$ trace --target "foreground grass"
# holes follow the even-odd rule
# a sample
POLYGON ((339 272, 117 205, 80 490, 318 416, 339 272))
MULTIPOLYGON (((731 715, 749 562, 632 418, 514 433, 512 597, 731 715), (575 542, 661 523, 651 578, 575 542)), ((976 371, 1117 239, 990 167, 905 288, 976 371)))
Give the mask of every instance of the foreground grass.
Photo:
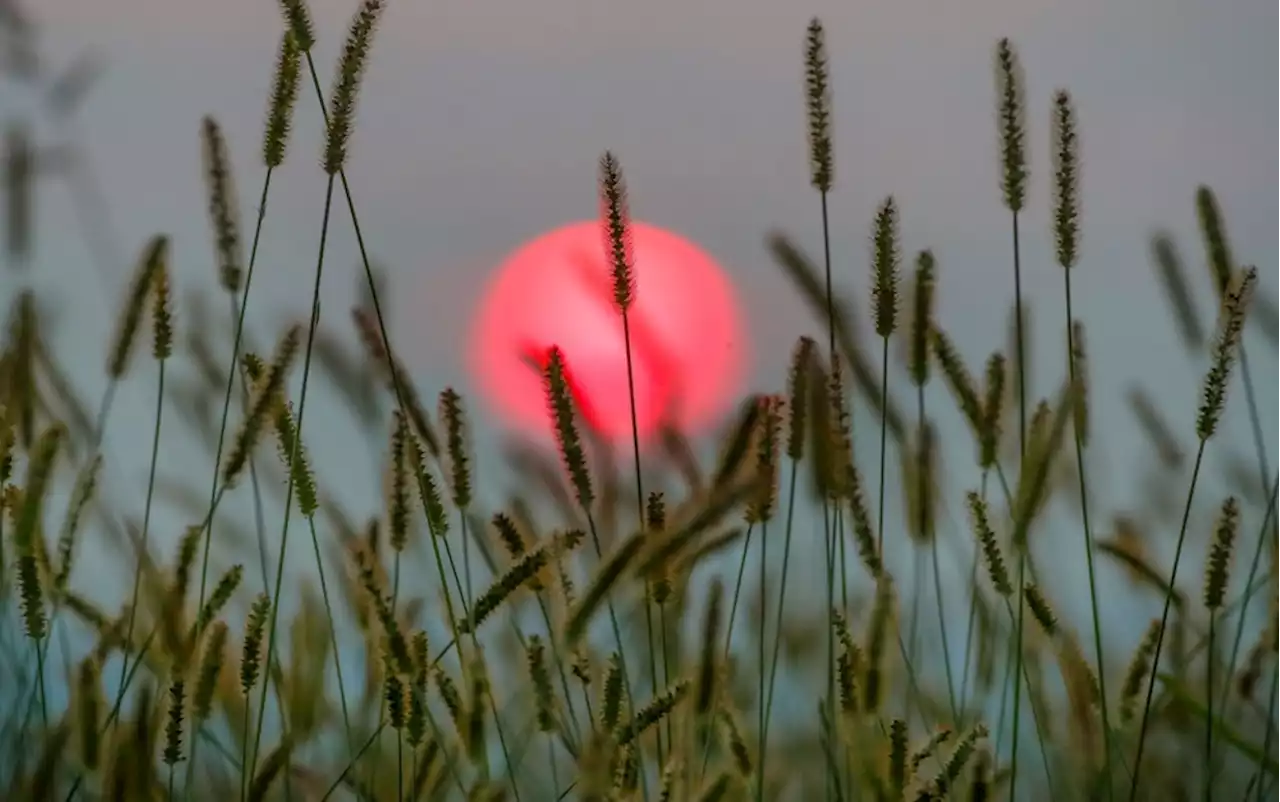
POLYGON ((4 631, 7 677, 5 799, 731 799, 1076 799, 1265 798, 1275 787, 1276 606, 1257 627, 1255 595, 1276 598, 1275 492, 1244 342, 1248 323, 1274 339, 1273 320, 1254 293, 1258 271, 1235 262, 1211 191, 1196 196, 1218 315, 1212 337, 1196 317, 1195 292, 1168 240, 1157 240, 1156 257, 1187 353, 1209 359, 1197 406, 1193 461, 1141 390, 1129 393, 1138 423, 1150 438, 1161 488, 1175 487, 1176 554, 1167 570, 1146 555, 1168 505, 1138 500, 1098 538, 1087 456, 1092 430, 1086 323, 1073 315, 1073 282, 1090 280, 1080 247, 1078 123, 1069 92, 1054 94, 1051 197, 1056 262, 1063 273, 1064 378, 1052 397, 1032 400, 1018 220, 1028 201, 1024 97, 1016 49, 1005 39, 995 47, 1002 199, 1011 216, 1013 309, 1010 348, 992 353, 978 382, 932 309, 935 293, 946 284, 945 260, 921 249, 905 286, 896 200, 886 198, 871 226, 870 295, 880 360, 865 352, 850 305, 833 294, 829 218, 835 179, 825 32, 815 19, 805 46, 811 184, 819 192, 823 257, 817 264, 786 235, 771 235, 769 250, 820 319, 825 343, 801 337, 777 392, 744 398, 707 469, 679 431, 667 431, 661 454, 641 453, 635 418, 630 309, 635 293, 625 179, 613 154, 601 158, 602 256, 626 344, 633 413, 629 478, 619 473, 610 448, 577 415, 572 355, 553 346, 539 362, 559 458, 524 450, 509 455, 526 484, 499 509, 479 508, 489 473, 473 465, 465 400, 446 387, 432 416, 393 349, 345 167, 360 88, 384 2, 365 0, 353 16, 331 93, 323 92, 311 53, 315 38, 304 0, 282 0, 284 23, 265 133, 259 211, 246 261, 222 130, 212 118, 202 124, 211 224, 233 331, 219 344, 213 329, 190 332, 196 362, 230 344, 230 359, 202 363, 213 416, 193 419, 214 452, 207 487, 173 556, 148 549, 159 487, 155 456, 172 432, 163 401, 176 336, 168 240, 159 235, 146 244, 122 309, 95 424, 51 413, 47 387, 73 403, 41 345, 33 295, 15 299, 1 372, 2 608, 22 623, 22 633, 4 631), (287 328, 269 350, 258 349, 244 326, 274 172, 285 160, 296 104, 316 102, 325 131, 324 190, 308 323, 287 328), (320 371, 339 381, 385 466, 386 501, 361 524, 333 500, 305 450, 307 396, 320 371), (120 516, 138 502, 99 492, 100 447, 118 381, 150 379, 157 383, 150 477, 136 532, 120 516), (354 317, 364 353, 354 361, 319 335, 321 290, 334 202, 345 205, 355 228, 369 295, 354 317), (1075 508, 1088 577, 1089 623, 1082 633, 1057 616, 1032 545, 1058 498, 1075 508), (1155 594, 1163 605, 1117 676, 1104 652, 1096 558, 1125 567, 1138 594, 1155 594), (128 602, 119 614, 100 609, 69 582, 79 539, 91 524, 135 548, 128 602), (244 602, 245 566, 210 573, 221 502, 240 493, 254 498, 264 592, 244 602), (788 570, 795 540, 822 521, 825 610, 812 617, 788 608, 788 570), (940 377, 975 447, 972 467, 940 472, 939 410, 926 404, 926 388, 940 377), (1257 456, 1240 480, 1209 475, 1221 423, 1244 403, 1257 456), (1199 595, 1178 586, 1197 499, 1218 509, 1199 595), (51 641, 70 627, 89 631, 94 646, 64 670, 61 695, 49 698, 51 641), (950 630, 942 548, 968 565, 964 633, 950 630), (284 571, 289 536, 300 522, 310 543, 316 586, 289 584, 284 571), (866 474, 856 456, 851 408, 858 403, 875 414, 878 474, 866 474), (903 342, 916 413, 904 417, 893 394, 891 346, 903 342), (356 679, 338 644, 350 618, 364 648, 356 679), (906 497, 903 532, 885 525, 891 483, 906 497), (931 566, 938 648, 920 627, 931 566), (66 509, 54 509, 52 489, 70 467, 76 481, 66 509), (1233 581, 1232 553, 1240 543, 1251 560, 1244 583, 1233 581), (889 551, 909 553, 913 577, 894 576, 889 551), (964 525, 946 516, 946 499, 963 499, 964 525), (266 506, 280 511, 278 536, 264 526, 266 506), (371 401, 361 362, 383 390, 371 401), (153 367, 135 353, 149 332, 153 367), (720 554, 736 559, 736 572, 719 573, 720 554), (782 538, 776 593, 769 570, 782 538), (279 458, 261 454, 274 437, 279 458))

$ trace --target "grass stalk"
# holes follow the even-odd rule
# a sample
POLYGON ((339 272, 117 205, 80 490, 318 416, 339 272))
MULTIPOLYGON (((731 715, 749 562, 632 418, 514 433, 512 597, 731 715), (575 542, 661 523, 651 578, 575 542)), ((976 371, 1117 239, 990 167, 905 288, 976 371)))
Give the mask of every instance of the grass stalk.
MULTIPOLYGON (((1111 730, 1106 682, 1106 666, 1103 650, 1100 607, 1098 596, 1095 565, 1093 539, 1089 513, 1089 497, 1084 458, 1084 435, 1076 425, 1072 425, 1082 524, 1088 579, 1096 663, 1100 697, 1105 701, 1100 705, 1103 731, 1104 769, 1108 799, 1114 798, 1111 765, 1111 730)), ((1077 345, 1072 303, 1071 267, 1063 266, 1067 345, 1068 378, 1072 385, 1076 385, 1078 380, 1076 362, 1077 345)), ((1075 403, 1085 405, 1089 402, 1078 389, 1075 403)))
POLYGON ((1182 552, 1185 541, 1195 490, 1204 456, 1206 441, 1202 439, 1197 450, 1184 508, 1171 571, 1155 648, 1152 658, 1142 715, 1140 720, 1139 735, 1133 766, 1129 802, 1136 802, 1140 786, 1140 771, 1149 723, 1149 715, 1157 679, 1160 659, 1182 552))

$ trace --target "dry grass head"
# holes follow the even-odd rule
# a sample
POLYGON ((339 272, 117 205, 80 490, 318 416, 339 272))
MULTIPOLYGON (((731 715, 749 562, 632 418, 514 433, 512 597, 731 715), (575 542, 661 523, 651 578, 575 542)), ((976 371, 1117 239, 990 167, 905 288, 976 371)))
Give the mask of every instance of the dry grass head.
POLYGON ((995 56, 995 67, 1002 176, 1001 188, 1005 207, 1016 214, 1024 207, 1028 174, 1025 138, 1026 134, 1024 85, 1025 81, 1017 51, 1008 38, 1002 38, 997 44, 995 56))
POLYGON ((825 193, 831 190, 834 178, 833 151, 831 132, 831 94, 824 28, 820 20, 813 18, 810 23, 806 34, 805 55, 805 73, 810 169, 810 179, 813 186, 821 192, 825 193))

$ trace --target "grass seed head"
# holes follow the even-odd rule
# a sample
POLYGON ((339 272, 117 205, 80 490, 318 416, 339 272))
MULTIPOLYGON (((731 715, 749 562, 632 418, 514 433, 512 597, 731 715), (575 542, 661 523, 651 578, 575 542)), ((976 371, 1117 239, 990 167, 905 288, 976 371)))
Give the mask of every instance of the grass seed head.
POLYGON ((1183 261, 1171 236, 1163 231, 1154 235, 1151 241, 1151 257, 1157 269, 1159 279, 1170 301, 1180 336, 1187 351, 1198 354, 1204 345, 1206 335, 1184 267, 1183 261))
POLYGON ((210 628, 204 643, 202 655, 198 665, 196 685, 192 699, 192 719, 198 724, 208 719, 212 712, 214 700, 225 661, 225 654, 228 635, 228 627, 224 621, 216 621, 210 628))
POLYGON ((151 311, 152 315, 153 355, 156 360, 161 361, 168 359, 172 355, 173 339, 173 323, 172 318, 170 273, 167 259, 162 259, 156 270, 153 282, 151 311))
POLYGON ((167 765, 172 766, 183 760, 183 744, 182 739, 185 720, 186 694, 185 682, 179 677, 171 682, 169 689, 169 696, 166 719, 165 740, 162 755, 163 762, 167 765))
POLYGON ((107 367, 108 376, 113 380, 121 380, 127 371, 135 346, 143 318, 148 308, 148 300, 152 298, 157 274, 163 269, 168 260, 169 238, 159 234, 152 238, 144 249, 134 274, 125 305, 118 319, 115 336, 111 345, 107 367))
POLYGON ((1061 90, 1055 93, 1053 101, 1053 169, 1054 173, 1053 204, 1054 234, 1058 264, 1064 268, 1072 268, 1078 260, 1080 236, 1079 228, 1080 208, 1079 187, 1080 175, 1078 129, 1073 101, 1068 92, 1061 90))
POLYGON ((80 663, 77 673, 75 716, 78 746, 81 760, 87 770, 92 771, 97 768, 101 750, 101 720, 104 703, 101 682, 101 665, 95 656, 91 655, 80 663))
POLYGON ((1230 567, 1240 516, 1239 504, 1235 496, 1229 496, 1222 505, 1215 528, 1205 572, 1203 600, 1206 608, 1215 612, 1222 606, 1230 575, 1230 567))
POLYGON ((626 185, 618 159, 607 150, 600 160, 599 175, 599 186, 604 248, 607 255, 612 278, 614 303, 620 312, 625 314, 630 307, 636 290, 634 270, 634 255, 631 237, 629 207, 626 185))
POLYGON ((1003 555, 989 520, 987 503, 978 493, 971 491, 966 495, 972 527, 981 547, 988 574, 994 588, 1000 595, 1009 598, 1012 594, 1012 587, 1003 555))
MULTIPOLYGON (((278 167, 283 163, 291 130, 292 117, 298 96, 300 83, 301 51, 298 35, 292 30, 286 30, 281 37, 263 141, 263 157, 265 165, 270 169, 278 167)), ((302 6, 303 0, 282 0, 287 5, 302 6)))
POLYGON ((245 697, 248 697, 255 686, 261 669, 263 641, 266 633, 267 621, 272 606, 271 599, 264 593, 260 593, 255 599, 251 607, 247 618, 241 655, 240 676, 241 689, 245 697))
POLYGON ((999 133, 1002 174, 1001 188, 1005 207, 1016 214, 1024 207, 1028 175, 1026 145, 1025 99, 1024 90, 1025 82, 1019 57, 1016 50, 1008 38, 1002 38, 997 45, 995 57, 999 133))
POLYGON ((358 94, 369 58, 373 35, 386 5, 385 0, 363 0, 350 24, 346 41, 339 59, 338 70, 328 105, 329 118, 323 158, 324 169, 331 177, 342 170, 346 160, 354 124, 358 94))
POLYGON ((298 49, 303 52, 308 52, 315 43, 314 28, 308 5, 306 0, 279 0, 282 12, 288 31, 292 36, 298 49))
POLYGON ((814 17, 807 28, 805 54, 805 74, 810 172, 811 184, 822 193, 831 191, 834 179, 833 150, 831 128, 831 94, 824 28, 820 20, 814 17))
POLYGON ((1006 395, 1005 391, 1007 362, 1003 354, 996 352, 989 357, 986 366, 983 401, 981 405, 982 421, 979 441, 979 465, 985 469, 993 467, 998 459, 1002 433, 1006 395))
POLYGON ((319 507, 318 494, 313 473, 304 443, 302 442, 297 418, 294 413, 291 402, 285 400, 276 405, 274 419, 279 455, 289 474, 289 482, 300 513, 308 519, 313 518, 319 507))
POLYGON ((240 222, 236 188, 227 146, 220 125, 212 116, 205 116, 202 121, 202 149, 208 206, 218 264, 220 282, 224 290, 236 294, 240 289, 243 277, 243 259, 240 232, 240 222))
POLYGON ((899 214, 895 200, 891 195, 879 207, 875 220, 871 242, 873 274, 873 306, 876 334, 884 339, 891 336, 896 329, 899 299, 900 267, 900 251, 899 214))
POLYGON ((811 366, 815 345, 814 339, 807 337, 801 337, 793 351, 788 377, 787 412, 787 454, 793 461, 798 462, 804 457, 806 426, 806 415, 808 410, 811 366))
POLYGON ((397 552, 403 552, 407 545, 411 518, 409 495, 409 467, 408 440, 411 435, 406 418, 401 415, 395 415, 390 440, 386 507, 391 547, 397 552))
POLYGON ((1218 328, 1212 348, 1210 368, 1205 377, 1197 416, 1196 429, 1198 436, 1202 442, 1209 440, 1215 433, 1225 409, 1226 393, 1231 371, 1236 360, 1246 316, 1257 279, 1257 270, 1253 267, 1246 267, 1237 273, 1225 291, 1220 308, 1218 328))
POLYGON ((1203 185, 1197 188, 1195 199, 1198 220, 1206 252, 1208 265, 1216 292, 1220 298, 1224 296, 1237 269, 1235 264, 1225 226, 1216 195, 1210 187, 1203 185))
POLYGON ((551 346, 543 372, 544 387, 562 462, 569 476, 579 505, 585 511, 590 511, 594 501, 594 493, 585 455, 577 425, 568 372, 562 351, 556 346, 551 346))
POLYGON ((540 732, 549 733, 555 731, 556 725, 554 710, 556 702, 554 689, 552 685, 550 673, 546 664, 545 647, 540 635, 532 635, 529 640, 526 652, 526 659, 535 701, 536 723, 540 732))
POLYGON ((1047 599, 1037 585, 1033 583, 1025 583, 1023 589, 1026 602, 1032 615, 1046 635, 1053 637, 1058 633, 1058 620, 1047 599))
POLYGON ((929 354, 930 332, 934 326, 934 301, 936 285, 936 261, 931 251, 923 250, 917 255, 915 277, 913 287, 913 297, 908 354, 909 372, 913 383, 920 388, 929 381, 929 354))
POLYGON ((470 461, 470 435, 468 422, 463 407, 461 396, 451 388, 447 388, 440 394, 439 409, 439 417, 445 430, 445 450, 448 457, 450 469, 449 473, 453 504, 460 511, 466 511, 472 502, 472 479, 470 461))
POLYGON ((975 435, 981 432, 983 421, 982 409, 979 399, 976 384, 949 336, 940 328, 935 326, 932 330, 930 338, 933 352, 937 358, 947 384, 958 403, 962 413, 975 435))

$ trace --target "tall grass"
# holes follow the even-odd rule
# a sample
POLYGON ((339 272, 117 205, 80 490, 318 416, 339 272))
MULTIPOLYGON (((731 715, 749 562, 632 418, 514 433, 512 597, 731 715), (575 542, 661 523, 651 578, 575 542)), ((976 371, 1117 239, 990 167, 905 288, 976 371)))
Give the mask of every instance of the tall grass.
POLYGON ((1236 263, 1211 189, 1195 192, 1217 315, 1212 339, 1198 316, 1201 293, 1166 235, 1152 241, 1156 266, 1188 357, 1209 359, 1198 402, 1193 459, 1143 387, 1126 388, 1136 425, 1152 446, 1153 491, 1100 518, 1088 469, 1095 393, 1085 332, 1073 305, 1073 275, 1088 264, 1082 244, 1080 122, 1066 90, 1051 98, 1053 259, 1063 272, 1063 379, 1053 396, 1032 397, 1020 221, 1033 196, 1021 62, 1007 38, 994 47, 1000 197, 1012 220, 1012 338, 976 379, 933 307, 949 283, 944 242, 917 248, 909 286, 902 286, 903 209, 888 195, 872 221, 867 273, 877 349, 862 342, 854 303, 836 296, 828 203, 835 199, 832 96, 824 28, 815 18, 803 37, 810 183, 819 193, 820 260, 783 233, 771 234, 767 248, 812 310, 824 340, 798 335, 787 376, 741 403, 707 469, 697 460, 702 445, 667 426, 658 449, 642 452, 632 345, 636 277, 626 182, 613 152, 600 159, 600 275, 608 280, 627 357, 633 501, 604 438, 580 412, 573 350, 554 343, 530 365, 540 373, 557 454, 514 448, 504 469, 523 480, 503 504, 487 509, 499 470, 473 455, 465 398, 446 387, 433 418, 393 347, 345 168, 383 0, 363 0, 350 22, 331 93, 322 92, 312 52, 316 37, 305 0, 281 0, 281 37, 263 141, 258 215, 246 260, 225 134, 212 117, 201 121, 211 227, 230 331, 173 310, 170 241, 159 233, 143 246, 105 366, 107 389, 92 419, 44 345, 33 293, 15 296, 0 362, 0 609, 4 612, 4 800, 483 800, 890 800, 1083 799, 1264 798, 1276 788, 1277 496, 1244 340, 1255 330, 1276 343, 1274 304, 1257 294, 1258 269, 1236 263), (261 348, 245 323, 273 177, 285 160, 306 73, 325 133, 310 316, 261 348), (384 504, 358 513, 336 501, 337 466, 312 464, 304 411, 322 373, 351 401, 355 423, 386 465, 384 504), (99 449, 118 383, 137 378, 136 342, 149 326, 157 387, 147 492, 140 500, 102 489, 113 467, 99 449), (324 337, 320 305, 335 200, 345 201, 359 246, 368 299, 353 311, 359 352, 324 337), (1057 498, 1067 497, 1083 540, 1090 614, 1083 628, 1061 616, 1035 549, 1057 498), (88 513, 132 552, 127 602, 113 613, 80 592, 71 573, 88 513), (1096 576, 1103 558, 1125 573, 1129 596, 1161 603, 1119 675, 1105 658, 1102 621, 1123 606, 1096 576), (263 587, 246 600, 243 562, 211 575, 223 503, 251 497, 263 587), (155 466, 172 431, 171 406, 213 454, 208 493, 163 479, 155 466), (821 521, 824 611, 815 615, 787 606, 793 546, 821 521), (942 412, 925 391, 939 375, 975 448, 972 463, 943 466, 942 412), (309 532, 317 586, 285 579, 286 548, 295 505, 309 532), (170 502, 192 521, 171 556, 151 548, 154 505, 170 502), (858 466, 854 410, 866 407, 879 425, 875 486, 858 466), (48 660, 54 631, 88 634, 91 646, 58 674, 48 660), (165 380, 180 354, 198 370, 197 393, 174 405, 165 380), (1243 402, 1254 454, 1242 458, 1219 432, 1243 402), (1195 537, 1205 545, 1201 594, 1186 593, 1184 554, 1195 537), (893 393, 902 366, 914 391, 914 415, 903 416, 893 393), (930 567, 938 639, 920 633, 930 567), (1154 557, 1157 530, 1177 529, 1171 566, 1154 557), (280 513, 274 572, 268 562, 267 511, 280 513), (896 484, 907 509, 899 530, 887 514, 896 484), (909 555, 912 577, 895 577, 889 553, 909 555), (1244 583, 1232 580, 1236 552, 1250 560, 1244 583), (64 509, 55 490, 66 475, 75 479, 64 509), (1200 532, 1205 496, 1219 519, 1200 532), (946 502, 962 501, 964 523, 950 520, 946 502), (732 589, 720 557, 737 556, 732 589), (901 341, 906 365, 889 358, 901 341))

